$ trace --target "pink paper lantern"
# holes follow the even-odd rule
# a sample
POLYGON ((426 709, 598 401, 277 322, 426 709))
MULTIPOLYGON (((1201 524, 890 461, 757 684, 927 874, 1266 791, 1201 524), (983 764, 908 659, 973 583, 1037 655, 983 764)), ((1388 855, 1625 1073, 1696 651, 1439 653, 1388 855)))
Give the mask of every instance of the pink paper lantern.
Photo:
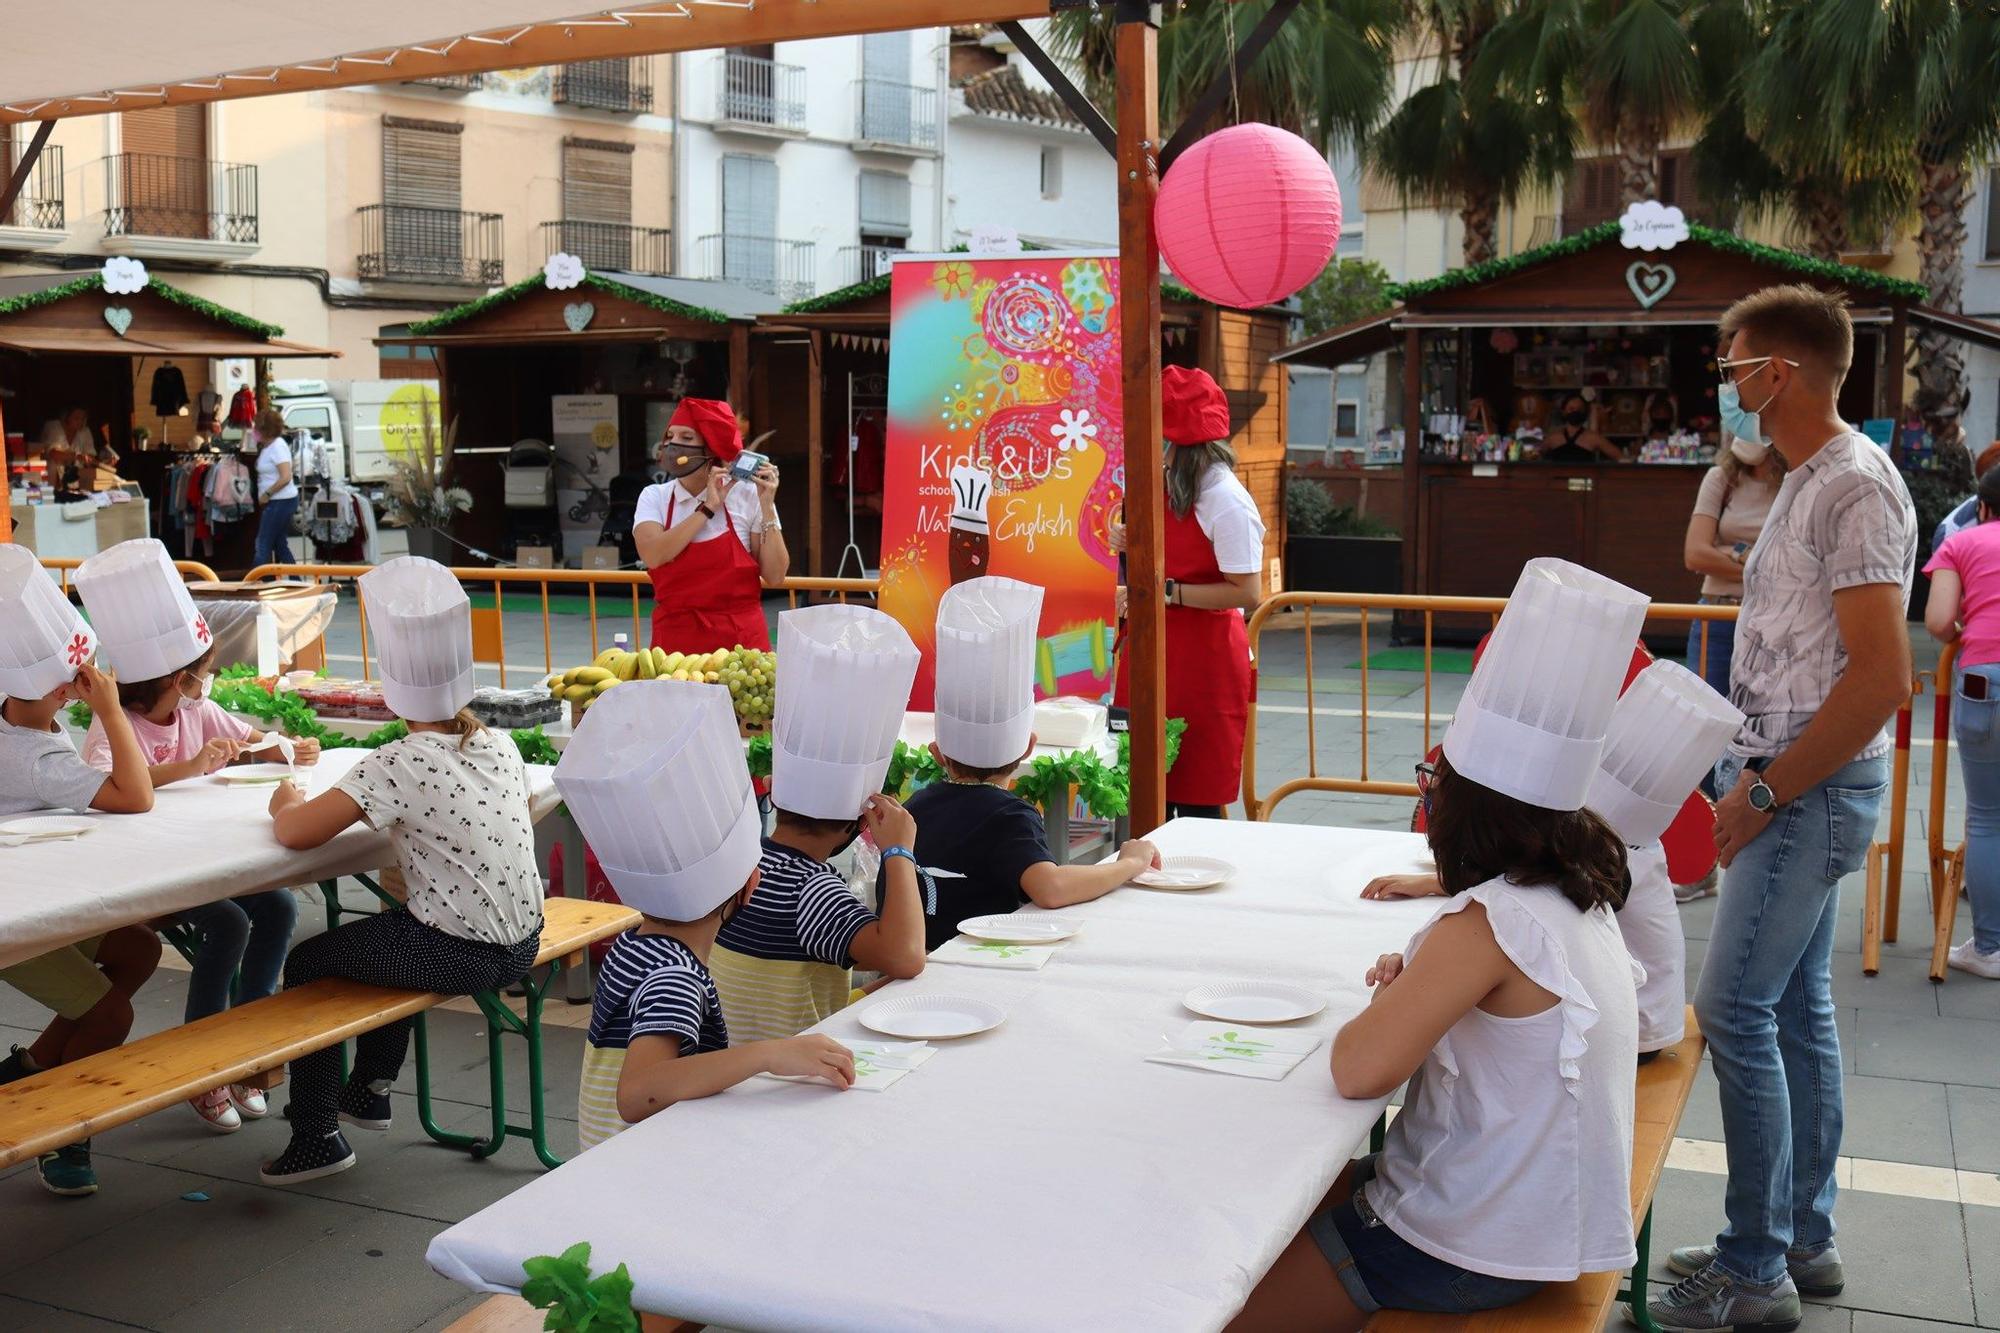
POLYGON ((1252 123, 1228 127, 1197 142, 1178 157, 1160 185, 1154 220, 1162 257, 1177 278, 1204 299, 1229 308, 1253 308, 1285 300, 1315 279, 1333 255, 1340 233, 1341 203, 1337 184, 1327 159, 1302 138, 1268 124, 1252 123))

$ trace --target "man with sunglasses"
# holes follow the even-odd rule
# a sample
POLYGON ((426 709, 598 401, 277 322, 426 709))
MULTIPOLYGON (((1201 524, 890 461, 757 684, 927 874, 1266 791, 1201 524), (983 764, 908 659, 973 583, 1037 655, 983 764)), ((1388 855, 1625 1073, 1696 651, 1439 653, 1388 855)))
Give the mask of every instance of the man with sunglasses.
POLYGON ((1772 442, 1789 468, 1747 565, 1731 675, 1731 701, 1747 719, 1716 770, 1718 859, 1726 871, 1694 1002, 1716 1069, 1729 1171, 1725 1202, 1728 1224, 1714 1244, 1676 1249, 1668 1264, 1686 1279, 1648 1304, 1653 1320, 1666 1329, 1790 1329, 1801 1320, 1800 1297, 1838 1294, 1845 1280, 1834 1242, 1835 1169, 1843 1127, 1842 1074, 1830 980, 1839 881, 1862 867, 1888 784, 1890 743, 1884 725, 1910 693, 1911 655, 1905 616, 1917 546, 1916 518, 1907 490, 1887 453, 1840 419, 1837 397, 1852 357, 1852 327, 1843 298, 1802 284, 1764 289, 1736 303, 1723 317, 1718 405, 1724 428, 1738 439, 1772 442))

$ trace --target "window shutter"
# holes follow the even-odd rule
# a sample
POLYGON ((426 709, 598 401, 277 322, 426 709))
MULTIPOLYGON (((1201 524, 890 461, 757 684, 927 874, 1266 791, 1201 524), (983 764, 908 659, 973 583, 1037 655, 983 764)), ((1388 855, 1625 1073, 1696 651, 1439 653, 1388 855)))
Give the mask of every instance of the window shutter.
POLYGON ((906 31, 893 31, 864 35, 862 49, 862 71, 864 79, 908 83, 910 74, 910 34, 906 31))
POLYGON ((632 145, 572 138, 565 141, 563 157, 564 220, 627 224, 631 218, 631 179, 632 145))
POLYGON ((460 140, 463 125, 384 117, 383 187, 385 204, 455 210, 461 208, 460 140))
POLYGON ((777 183, 774 159, 745 155, 726 155, 723 160, 723 231, 732 236, 772 237, 776 234, 777 183))
POLYGON ((1985 229, 1984 258, 1989 261, 2000 259, 2000 166, 1988 170, 1985 229))
POLYGON ((894 236, 908 237, 911 229, 910 216, 911 187, 908 177, 892 173, 864 171, 860 175, 860 209, 859 230, 865 233, 894 236))
POLYGON ((199 104, 183 104, 122 112, 120 120, 122 145, 125 152, 204 160, 207 156, 207 108, 199 104))

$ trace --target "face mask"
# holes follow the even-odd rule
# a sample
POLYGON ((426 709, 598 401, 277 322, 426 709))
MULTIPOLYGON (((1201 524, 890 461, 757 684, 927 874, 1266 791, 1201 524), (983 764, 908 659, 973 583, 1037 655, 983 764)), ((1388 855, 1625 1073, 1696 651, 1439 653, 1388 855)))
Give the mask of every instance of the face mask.
POLYGON ((1768 443, 1768 438, 1762 429, 1760 415, 1775 399, 1777 392, 1773 391, 1758 409, 1746 410, 1742 404, 1740 387, 1726 377, 1718 390, 1718 409, 1722 427, 1738 441, 1768 443))
POLYGON ((684 446, 669 442, 661 446, 658 455, 661 468, 670 477, 678 480, 688 477, 711 464, 714 460, 708 452, 699 446, 684 446))
POLYGON ((200 678, 200 693, 198 697, 190 698, 183 696, 178 703, 178 708, 185 710, 193 710, 198 708, 211 697, 214 677, 211 675, 200 678))
POLYGON ((1585 410, 1565 412, 1562 417, 1566 424, 1579 427, 1585 425, 1589 419, 1589 412, 1585 410))
POLYGON ((1757 442, 1744 438, 1736 438, 1731 441, 1730 452, 1743 464, 1753 468, 1761 464, 1769 455, 1771 447, 1767 442, 1757 442))

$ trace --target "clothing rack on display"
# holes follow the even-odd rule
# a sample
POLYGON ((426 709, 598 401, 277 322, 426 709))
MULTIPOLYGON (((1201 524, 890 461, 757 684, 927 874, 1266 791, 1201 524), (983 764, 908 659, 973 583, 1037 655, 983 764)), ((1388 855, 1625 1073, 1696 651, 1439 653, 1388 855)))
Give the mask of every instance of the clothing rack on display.
POLYGON ((878 373, 859 375, 850 370, 847 374, 847 400, 845 446, 846 513, 848 537, 835 571, 836 578, 849 577, 846 563, 851 553, 856 563, 854 577, 867 577, 865 556, 858 544, 856 522, 855 477, 859 439, 858 426, 866 416, 885 417, 888 403, 886 376, 878 373))

